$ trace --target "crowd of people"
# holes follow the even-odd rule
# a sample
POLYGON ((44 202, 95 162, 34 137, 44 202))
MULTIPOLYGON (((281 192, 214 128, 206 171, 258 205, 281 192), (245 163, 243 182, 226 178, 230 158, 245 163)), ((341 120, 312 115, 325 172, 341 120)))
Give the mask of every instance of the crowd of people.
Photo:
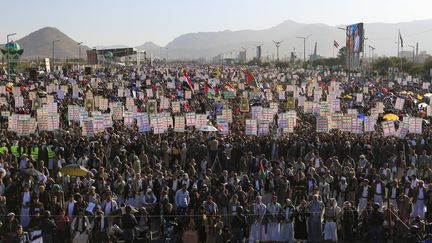
MULTIPOLYGON (((39 75, 36 81, 21 73, 9 81, 3 74, 1 94, 6 102, 1 104, 0 169, 0 242, 28 242, 39 239, 45 242, 130 242, 158 240, 165 242, 349 242, 369 240, 373 242, 395 239, 413 242, 418 238, 430 240, 432 215, 432 138, 425 105, 420 108, 419 103, 429 103, 429 88, 422 86, 422 81, 407 77, 397 80, 385 77, 348 76, 339 71, 229 66, 222 67, 163 65, 159 66, 124 67, 96 70, 92 74, 75 71, 39 75), (159 108, 154 111, 176 115, 192 112, 207 115, 208 123, 220 131, 201 131, 198 127, 189 126, 179 133, 170 126, 164 133, 140 132, 136 121, 128 126, 121 120, 112 121, 112 126, 90 136, 82 135, 83 124, 68 119, 68 105, 86 107, 89 94, 125 104, 126 97, 119 94, 118 89, 130 89, 137 112, 149 112, 149 88, 158 96, 181 102, 180 111, 159 108), (316 132, 316 114, 305 112, 297 97, 314 100, 312 87, 322 89, 324 101, 332 82, 341 87, 340 101, 341 114, 355 108, 359 114, 369 115, 378 102, 383 102, 384 108, 377 119, 374 132, 351 133, 333 129, 328 132, 316 132), (40 100, 51 95, 57 106, 60 119, 59 130, 40 131, 21 137, 11 128, 11 114, 27 114, 38 117, 33 91, 40 100), (243 99, 252 93, 256 93, 247 105, 268 107, 272 101, 278 105, 267 135, 253 136, 245 134, 245 120, 252 115, 241 107, 243 99), (380 123, 386 113, 394 113, 400 117, 425 117, 421 134, 410 133, 404 138, 384 135, 380 123), (296 124, 292 132, 280 132, 277 114, 291 109, 296 111, 296 124), (228 133, 222 134, 217 119, 221 112, 220 103, 233 114, 228 133), (286 97, 279 97, 280 87, 285 91, 288 85, 300 88, 293 104, 288 105, 286 97), (69 87, 63 95, 47 89, 49 85, 69 87), (396 109, 394 103, 399 96, 405 99, 402 109, 396 109), (86 172, 78 176, 68 172, 67 167, 86 172), (24 104, 16 107, 16 95, 23 96, 24 104), (224 97, 225 88, 236 94, 229 99, 224 97), (363 93, 363 99, 359 101, 352 97, 357 93, 363 93), (269 90, 274 95, 264 94, 262 90, 269 90), (72 84, 79 88, 76 96, 72 84), (184 97, 187 91, 191 98, 184 97)), ((88 107, 90 118, 97 107, 88 107)), ((286 96, 294 95, 288 90, 286 96)))

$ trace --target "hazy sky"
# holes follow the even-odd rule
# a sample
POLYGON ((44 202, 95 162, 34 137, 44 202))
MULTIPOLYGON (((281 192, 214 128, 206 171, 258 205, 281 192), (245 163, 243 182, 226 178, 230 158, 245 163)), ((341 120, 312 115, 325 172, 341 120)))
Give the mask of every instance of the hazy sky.
POLYGON ((277 25, 285 20, 291 20, 303 23, 323 23, 331 25, 346 24, 358 22, 380 22, 393 23, 432 18, 432 0, 288 0, 152 0, 75 0, 71 1, 61 0, 47 0, 39 1, 27 0, 1 1, 2 11, 0 15, 0 43, 6 42, 6 34, 15 32, 18 34, 12 39, 18 39, 40 28, 47 26, 54 26, 77 41, 83 41, 86 46, 121 44, 133 46, 140 45, 147 41, 152 41, 159 45, 165 45, 179 35, 191 32, 251 29, 264 29, 277 25))

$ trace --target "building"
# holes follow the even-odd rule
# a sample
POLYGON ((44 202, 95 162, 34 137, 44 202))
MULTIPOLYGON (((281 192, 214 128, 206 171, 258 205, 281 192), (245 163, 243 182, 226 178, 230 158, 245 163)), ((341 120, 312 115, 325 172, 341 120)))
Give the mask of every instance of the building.
POLYGON ((92 65, 102 64, 100 65, 109 64, 123 64, 127 65, 132 63, 135 64, 139 64, 146 60, 146 52, 142 50, 139 50, 135 48, 116 48, 114 49, 104 49, 96 50, 98 49, 87 50, 87 64, 92 65))
POLYGON ((240 51, 238 57, 239 64, 240 63, 246 63, 246 51, 240 51))
POLYGON ((432 57, 429 53, 428 55, 426 51, 421 51, 418 55, 416 59, 416 60, 418 63, 422 63, 426 61, 428 59, 432 57))

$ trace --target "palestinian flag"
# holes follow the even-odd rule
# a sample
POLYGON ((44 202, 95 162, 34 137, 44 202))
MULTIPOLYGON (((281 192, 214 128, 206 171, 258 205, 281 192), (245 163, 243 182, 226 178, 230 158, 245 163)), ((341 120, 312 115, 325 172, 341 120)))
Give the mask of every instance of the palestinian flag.
POLYGON ((225 87, 226 90, 232 92, 234 92, 235 94, 236 90, 232 84, 228 82, 225 87))
POLYGON ((265 179, 266 177, 266 172, 263 164, 261 160, 259 163, 259 174, 258 174, 260 179, 265 179))
POLYGON ((256 80, 248 70, 247 75, 247 82, 250 88, 251 87, 255 87, 261 89, 262 89, 262 86, 257 79, 256 80))
POLYGON ((206 93, 207 97, 211 97, 215 96, 215 92, 213 88, 207 83, 209 82, 206 82, 205 85, 205 95, 206 93))

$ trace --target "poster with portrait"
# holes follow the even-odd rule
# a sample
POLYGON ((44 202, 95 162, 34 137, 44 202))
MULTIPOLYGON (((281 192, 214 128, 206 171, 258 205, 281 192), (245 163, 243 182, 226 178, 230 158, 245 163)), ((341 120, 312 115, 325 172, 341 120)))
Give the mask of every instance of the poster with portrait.
POLYGON ((359 53, 363 52, 364 31, 363 27, 363 23, 356 23, 358 24, 353 24, 346 27, 346 45, 348 53, 359 53))
POLYGON ((249 102, 247 98, 242 98, 241 100, 240 107, 240 111, 243 112, 249 112, 249 102))

